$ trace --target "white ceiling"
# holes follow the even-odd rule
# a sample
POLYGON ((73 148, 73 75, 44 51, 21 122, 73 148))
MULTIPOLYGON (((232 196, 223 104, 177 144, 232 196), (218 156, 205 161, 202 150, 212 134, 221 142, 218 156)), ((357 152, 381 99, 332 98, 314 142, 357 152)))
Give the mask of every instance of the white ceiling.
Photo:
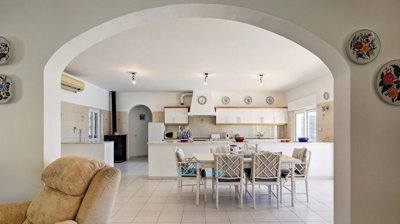
POLYGON ((247 24, 217 19, 191 18, 174 20, 148 25, 121 33, 90 48, 77 57, 67 66, 66 71, 78 77, 108 90, 114 90, 122 92, 175 91, 186 91, 205 88, 222 91, 254 91, 283 92, 314 79, 331 74, 328 68, 318 57, 299 45, 274 33, 247 24), (132 85, 128 71, 135 71, 137 75, 137 85, 132 85), (209 73, 208 83, 206 87, 203 85, 204 71, 209 73), (259 86, 259 73, 264 74, 264 86, 259 86))

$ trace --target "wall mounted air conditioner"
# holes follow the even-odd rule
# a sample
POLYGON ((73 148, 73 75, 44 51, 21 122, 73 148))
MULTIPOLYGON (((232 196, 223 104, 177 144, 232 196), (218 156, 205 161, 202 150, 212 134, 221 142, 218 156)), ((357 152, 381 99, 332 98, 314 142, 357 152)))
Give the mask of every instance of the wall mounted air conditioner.
POLYGON ((65 90, 74 92, 76 93, 84 90, 85 88, 85 83, 70 76, 63 74, 61 78, 61 88, 65 90))

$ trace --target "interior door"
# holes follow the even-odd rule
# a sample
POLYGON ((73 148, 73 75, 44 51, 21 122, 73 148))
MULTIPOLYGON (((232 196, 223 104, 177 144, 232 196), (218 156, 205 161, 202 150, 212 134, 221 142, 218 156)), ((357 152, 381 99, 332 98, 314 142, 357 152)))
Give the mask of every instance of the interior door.
POLYGON ((152 121, 152 114, 150 110, 145 106, 135 106, 131 111, 129 115, 129 157, 133 157, 146 156, 148 155, 148 147, 147 143, 148 139, 148 123, 152 121))

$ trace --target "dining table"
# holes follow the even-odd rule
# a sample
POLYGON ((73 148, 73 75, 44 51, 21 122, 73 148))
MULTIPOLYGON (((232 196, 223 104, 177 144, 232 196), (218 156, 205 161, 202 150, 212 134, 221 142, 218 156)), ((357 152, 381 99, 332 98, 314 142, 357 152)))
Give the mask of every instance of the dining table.
MULTIPOLYGON (((205 168, 215 168, 214 155, 213 153, 193 153, 192 155, 196 160, 198 164, 197 165, 197 177, 196 181, 197 186, 196 195, 196 205, 199 205, 200 185, 201 175, 200 168, 204 169, 205 168)), ((301 160, 287 155, 282 155, 281 159, 281 163, 283 164, 287 164, 287 165, 291 171, 291 173, 294 173, 296 163, 301 163, 301 160)), ((294 204, 294 199, 295 195, 294 188, 295 190, 294 181, 294 175, 290 175, 291 181, 291 205, 293 208, 294 204)), ((252 164, 252 158, 244 157, 244 163, 243 161, 244 168, 251 168, 252 164)))

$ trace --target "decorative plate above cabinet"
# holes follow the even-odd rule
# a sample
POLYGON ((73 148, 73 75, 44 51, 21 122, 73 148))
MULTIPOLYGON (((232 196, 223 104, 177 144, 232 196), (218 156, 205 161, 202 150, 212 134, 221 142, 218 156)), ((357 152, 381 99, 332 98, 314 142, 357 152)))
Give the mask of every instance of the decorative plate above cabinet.
POLYGON ((382 100, 389 104, 394 105, 400 106, 400 60, 394 60, 387 63, 382 67, 377 75, 376 86, 378 94, 382 100))
POLYGON ((252 102, 252 97, 250 96, 245 96, 244 99, 244 103, 247 104, 251 104, 252 102))
POLYGON ((204 96, 199 96, 198 99, 198 103, 201 105, 203 105, 207 103, 207 98, 204 96))
POLYGON ((270 96, 266 97, 266 103, 270 105, 272 105, 274 102, 274 97, 270 96))
POLYGON ((230 98, 228 96, 224 96, 223 98, 222 96, 221 102, 226 105, 230 103, 230 98))

